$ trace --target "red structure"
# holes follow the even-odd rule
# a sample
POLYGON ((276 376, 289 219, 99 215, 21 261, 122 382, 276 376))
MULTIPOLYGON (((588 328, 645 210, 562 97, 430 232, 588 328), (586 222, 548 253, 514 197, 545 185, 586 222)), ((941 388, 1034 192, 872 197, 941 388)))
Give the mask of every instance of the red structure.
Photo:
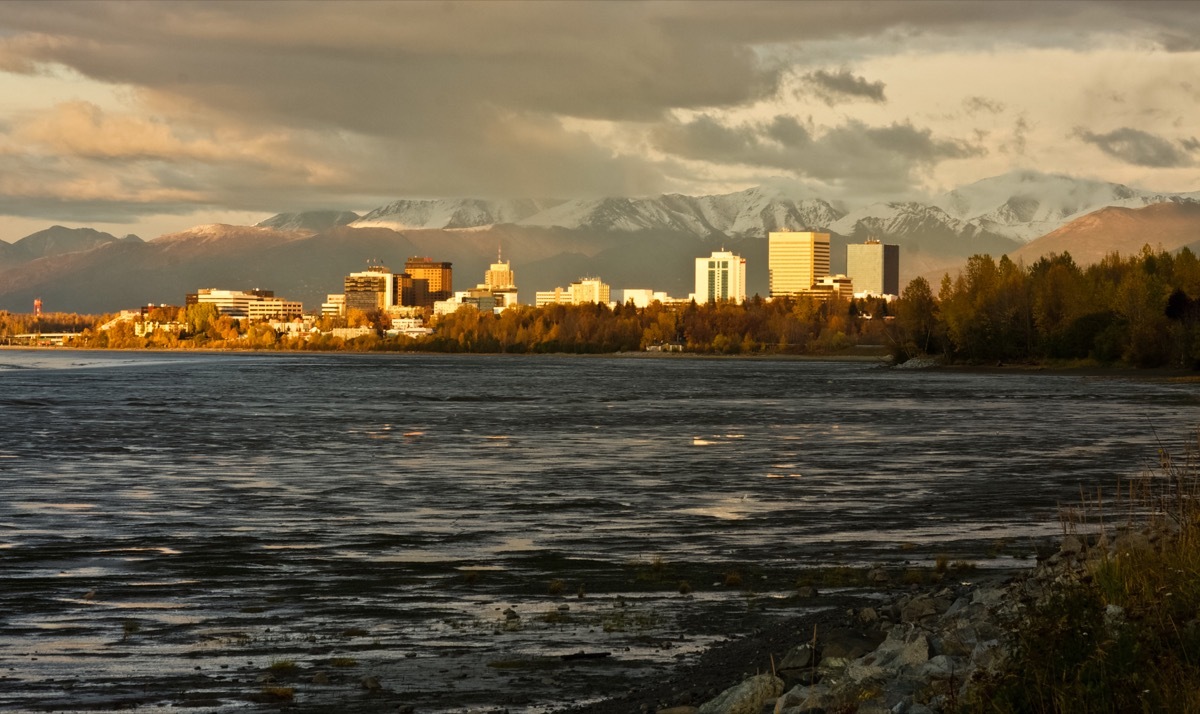
POLYGON ((39 298, 35 298, 34 303, 34 311, 35 317, 40 317, 42 309, 42 300, 39 298))

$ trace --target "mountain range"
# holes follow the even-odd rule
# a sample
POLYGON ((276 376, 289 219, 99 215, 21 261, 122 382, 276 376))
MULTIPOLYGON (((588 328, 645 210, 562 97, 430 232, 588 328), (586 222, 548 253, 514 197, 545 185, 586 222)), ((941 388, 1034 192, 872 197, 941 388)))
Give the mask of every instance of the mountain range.
POLYGON ((778 229, 830 231, 832 271, 845 270, 845 244, 874 238, 901 245, 901 281, 954 268, 975 253, 1008 254, 1030 260, 1036 251, 1069 251, 1083 264, 1111 250, 1136 251, 1146 242, 1179 247, 1200 238, 1200 193, 1155 193, 1110 183, 1023 171, 978 181, 922 202, 878 203, 849 210, 819 197, 795 198, 765 186, 716 196, 663 195, 654 198, 548 199, 489 200, 475 199, 398 200, 363 214, 334 210, 279 214, 254 226, 207 225, 143 241, 136 236, 117 237, 88 228, 70 229, 57 226, 0 246, 0 309, 27 312, 37 296, 49 311, 104 312, 150 303, 181 304, 184 294, 200 287, 265 288, 312 308, 341 288, 342 278, 372 259, 397 268, 411 255, 425 255, 454 263, 456 288, 475 285, 499 251, 512 262, 523 301, 532 302, 533 291, 550 289, 586 275, 598 275, 615 288, 651 288, 682 297, 691 292, 694 258, 723 246, 747 259, 748 293, 767 293, 767 233, 778 229))

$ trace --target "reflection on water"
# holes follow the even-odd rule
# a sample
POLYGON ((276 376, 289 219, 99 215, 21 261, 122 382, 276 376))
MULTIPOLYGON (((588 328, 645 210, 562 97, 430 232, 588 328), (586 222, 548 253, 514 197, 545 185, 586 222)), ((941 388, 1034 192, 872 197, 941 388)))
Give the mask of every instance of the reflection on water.
MULTIPOLYGON (((756 595, 765 601, 785 596, 799 570, 820 565, 931 558, 936 552, 983 559, 1007 541, 1009 558, 1026 557, 1028 538, 1057 532, 1057 506, 1147 467, 1160 439, 1182 438, 1200 415, 1196 390, 1186 385, 1055 376, 893 372, 858 364, 724 360, 308 355, 243 355, 4 352, 0 364, 0 658, 21 664, 4 675, 27 683, 58 676, 67 664, 79 682, 170 681, 170 675, 322 651, 350 652, 409 701, 500 701, 532 688, 526 673, 485 666, 490 661, 603 648, 625 663, 659 667, 725 634, 702 623, 736 621, 747 608, 744 594, 719 587, 720 574, 735 566, 756 571, 756 595), (473 674, 450 684, 437 656, 458 656, 454 671, 473 674), (676 585, 690 579, 692 595, 680 596, 676 585), (508 607, 520 615, 518 628, 502 613, 508 607)), ((597 696, 586 668, 537 680, 564 701, 597 696)), ((30 686, 10 695, 0 685, 0 707, 61 706, 71 696, 30 686)))

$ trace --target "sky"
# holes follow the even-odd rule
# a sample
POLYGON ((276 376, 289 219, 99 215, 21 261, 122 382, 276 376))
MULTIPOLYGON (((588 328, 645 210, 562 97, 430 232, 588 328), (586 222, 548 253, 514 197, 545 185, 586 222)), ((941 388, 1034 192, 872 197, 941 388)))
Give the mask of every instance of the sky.
POLYGON ((11 241, 54 224, 151 237, 213 222, 252 224, 278 212, 324 209, 366 211, 398 198, 574 198, 727 193, 758 185, 774 186, 796 198, 818 196, 850 207, 876 201, 916 199, 1021 168, 1173 192, 1200 191, 1200 2, 1007 1, 759 2, 490 1, 486 2, 137 2, 6 0, 0 15, 0 239, 11 241))

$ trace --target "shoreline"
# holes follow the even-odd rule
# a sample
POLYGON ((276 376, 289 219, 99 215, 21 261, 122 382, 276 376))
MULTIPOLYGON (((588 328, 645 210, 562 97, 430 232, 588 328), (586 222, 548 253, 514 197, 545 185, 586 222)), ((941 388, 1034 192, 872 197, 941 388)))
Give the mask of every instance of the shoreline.
MULTIPOLYGON (((1037 563, 1032 561, 1027 568, 1008 568, 976 572, 970 583, 947 582, 908 586, 893 582, 843 593, 816 596, 822 602, 819 610, 786 618, 714 645, 688 660, 681 661, 661 674, 601 700, 552 710, 552 714, 628 714, 632 712, 672 712, 676 714, 691 714, 704 703, 753 676, 766 674, 779 675, 778 668, 794 648, 817 642, 819 650, 833 640, 870 641, 870 627, 857 616, 866 608, 879 608, 907 597, 931 596, 948 589, 974 591, 1000 587, 1036 572, 1037 563)), ((1046 546, 1056 541, 1048 538, 1046 546)))
MULTIPOLYGON (((82 348, 59 346, 0 345, 0 352, 41 353, 98 353, 164 355, 172 354, 235 355, 351 355, 385 357, 419 356, 456 357, 536 358, 545 357, 591 359, 658 360, 682 359, 686 360, 792 362, 820 362, 872 364, 882 367, 895 367, 888 360, 886 354, 733 354, 634 352, 588 353, 557 352, 551 353, 534 352, 520 353, 478 352, 315 350, 294 350, 196 347, 163 349, 135 348, 82 348)), ((1101 377, 1180 381, 1200 381, 1200 371, 1177 367, 1142 368, 1117 365, 1091 365, 1069 366, 1048 363, 1007 363, 996 365, 963 364, 955 363, 932 365, 911 370, 915 372, 936 372, 989 375, 1058 376, 1101 377)))

